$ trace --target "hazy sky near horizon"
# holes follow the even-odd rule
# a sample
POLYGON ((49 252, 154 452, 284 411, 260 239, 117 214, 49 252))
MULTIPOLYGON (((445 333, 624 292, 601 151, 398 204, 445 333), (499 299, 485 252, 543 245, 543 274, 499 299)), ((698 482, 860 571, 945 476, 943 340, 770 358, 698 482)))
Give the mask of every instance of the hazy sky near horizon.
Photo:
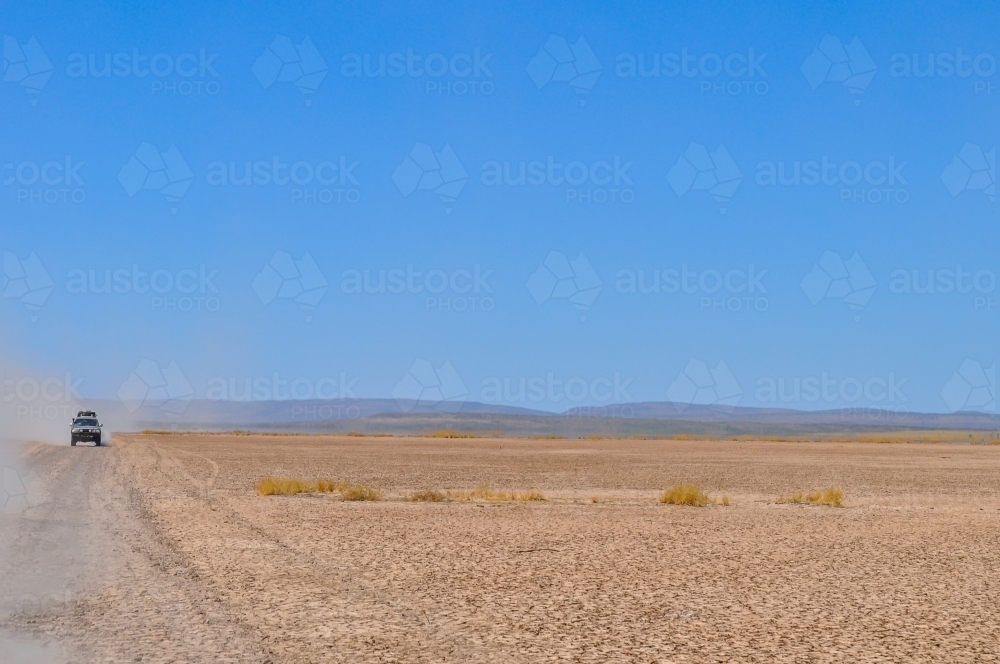
POLYGON ((56 3, 36 0, 0 7, 4 62, 0 205, 5 280, 0 307, 5 407, 46 405, 65 396, 67 374, 82 398, 121 398, 129 408, 177 415, 191 398, 392 397, 454 409, 464 400, 551 410, 653 400, 732 406, 993 412, 1000 298, 994 154, 1000 96, 998 6, 992 3, 765 2, 613 3, 296 3, 56 3))

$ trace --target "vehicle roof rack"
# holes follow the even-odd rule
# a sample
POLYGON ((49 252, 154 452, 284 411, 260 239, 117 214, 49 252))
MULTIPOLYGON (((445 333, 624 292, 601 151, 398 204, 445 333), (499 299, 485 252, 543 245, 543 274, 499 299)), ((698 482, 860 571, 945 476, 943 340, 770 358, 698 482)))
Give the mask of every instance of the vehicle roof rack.
POLYGON ((85 411, 78 411, 77 416, 78 417, 95 417, 96 415, 95 411, 87 410, 85 411))

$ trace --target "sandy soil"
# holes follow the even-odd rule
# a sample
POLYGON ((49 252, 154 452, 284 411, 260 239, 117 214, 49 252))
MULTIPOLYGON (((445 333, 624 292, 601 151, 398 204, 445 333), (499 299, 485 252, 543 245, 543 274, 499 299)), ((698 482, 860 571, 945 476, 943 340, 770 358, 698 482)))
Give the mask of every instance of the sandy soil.
POLYGON ((25 464, 37 477, 39 496, 25 512, 0 519, 0 623, 8 650, 27 661, 196 662, 1000 662, 1000 446, 672 441, 438 439, 206 435, 118 435, 109 449, 30 446, 25 464), (253 485, 264 475, 334 478, 379 487, 388 498, 380 502, 343 502, 334 495, 256 496, 253 485), (487 481, 496 489, 541 490, 549 500, 532 503, 408 503, 401 498, 416 489, 467 490, 487 481), (677 482, 695 482, 714 495, 729 494, 732 505, 699 508, 658 505, 658 491, 677 482), (843 508, 775 504, 777 495, 830 486, 842 486, 848 498, 843 508))

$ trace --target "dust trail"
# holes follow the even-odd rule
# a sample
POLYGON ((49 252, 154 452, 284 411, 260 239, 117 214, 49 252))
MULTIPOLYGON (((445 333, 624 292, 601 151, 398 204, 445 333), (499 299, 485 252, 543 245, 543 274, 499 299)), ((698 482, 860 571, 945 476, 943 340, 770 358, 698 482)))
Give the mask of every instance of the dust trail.
MULTIPOLYGON (((98 547, 102 536, 92 509, 102 501, 94 477, 101 471, 108 449, 88 447, 70 448, 70 424, 77 411, 86 408, 85 402, 76 398, 70 372, 24 370, 8 360, 0 360, 0 504, 0 662, 54 664, 68 659, 60 644, 27 632, 22 627, 34 617, 66 610, 102 578, 106 566, 98 547)), ((110 442, 110 432, 105 428, 104 443, 110 442)))
POLYGON ((36 615, 68 599, 68 587, 57 577, 61 561, 52 561, 51 552, 41 551, 39 546, 54 546, 63 551, 72 546, 72 539, 64 526, 53 524, 52 515, 46 514, 49 493, 25 452, 25 444, 13 440, 0 443, 0 539, 0 662, 37 662, 45 664, 67 661, 59 645, 36 640, 30 635, 3 628, 18 616, 36 615))
POLYGON ((70 661, 65 652, 59 645, 46 641, 0 632, 0 662, 7 664, 60 664, 70 661))

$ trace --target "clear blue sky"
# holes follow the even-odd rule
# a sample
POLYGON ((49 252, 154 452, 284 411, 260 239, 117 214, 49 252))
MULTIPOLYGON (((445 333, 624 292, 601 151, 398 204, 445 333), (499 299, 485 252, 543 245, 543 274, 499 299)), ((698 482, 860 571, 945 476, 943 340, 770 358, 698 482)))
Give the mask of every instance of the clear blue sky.
MULTIPOLYGON (((7 378, 73 375, 83 397, 112 399, 143 359, 163 369, 175 362, 198 399, 214 385, 263 378, 346 386, 343 396, 390 397, 417 360, 452 367, 465 391, 444 377, 458 397, 548 409, 668 398, 809 409, 854 406, 945 412, 961 408, 995 410, 989 373, 998 355, 1000 218, 990 187, 1000 94, 998 12, 994 3, 895 5, 867 2, 509 3, 437 3, 433 10, 407 3, 60 3, 25 0, 0 7, 6 54, 0 135, 0 249, 8 253, 0 329, 7 378), (277 252, 287 252, 308 283, 301 308, 292 284, 263 269, 277 252), (15 281, 33 253, 53 286, 36 301, 15 281), (720 389, 694 395, 686 386, 704 366, 720 389), (516 389, 533 378, 555 388, 541 399, 516 389), (903 292, 916 269, 921 289, 935 273, 935 293, 903 292), (641 271, 646 287, 659 274, 660 293, 630 292, 641 271), (835 386, 813 399, 803 387, 824 377, 835 386), (137 292, 156 271, 163 294, 137 292), (91 292, 90 271, 99 290, 110 270, 112 292, 91 292), (372 291, 385 270, 386 292, 365 293, 364 272, 372 291), (848 280, 831 284, 825 275, 849 267, 848 280), (787 399, 767 395, 781 380, 787 399)), ((25 279, 29 291, 44 290, 45 278, 25 279)))

